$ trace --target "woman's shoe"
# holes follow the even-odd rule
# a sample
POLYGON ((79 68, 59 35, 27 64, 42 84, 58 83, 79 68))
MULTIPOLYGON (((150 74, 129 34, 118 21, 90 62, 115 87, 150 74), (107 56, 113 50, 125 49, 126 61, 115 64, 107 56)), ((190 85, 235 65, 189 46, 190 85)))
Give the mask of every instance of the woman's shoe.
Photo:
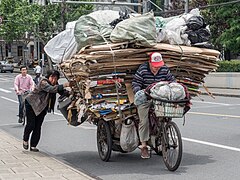
POLYGON ((35 147, 30 147, 30 151, 36 152, 40 152, 38 151, 40 150, 35 147))
POLYGON ((24 141, 23 142, 23 148, 26 150, 28 150, 29 147, 28 142, 24 141))

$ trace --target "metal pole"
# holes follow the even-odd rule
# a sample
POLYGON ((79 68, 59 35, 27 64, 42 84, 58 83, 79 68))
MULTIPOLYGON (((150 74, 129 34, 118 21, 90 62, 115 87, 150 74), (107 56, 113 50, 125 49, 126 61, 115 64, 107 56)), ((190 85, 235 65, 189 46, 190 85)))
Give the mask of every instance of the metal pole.
POLYGON ((169 0, 164 0, 164 11, 170 10, 169 9, 169 0))
POLYGON ((39 35, 39 25, 37 25, 37 55, 39 63, 40 61, 40 43, 38 35, 39 35))
POLYGON ((188 13, 189 7, 189 0, 185 0, 185 13, 188 13))
POLYGON ((148 9, 147 4, 148 0, 143 0, 142 4, 143 8, 143 14, 148 12, 148 9))
POLYGON ((162 8, 161 8, 156 4, 150 0, 147 1, 149 2, 153 5, 158 9, 161 11, 163 11, 162 8))
POLYGON ((61 18, 62 26, 62 30, 65 30, 65 26, 66 24, 65 20, 66 8, 66 0, 63 0, 61 6, 61 18))
POLYGON ((24 48, 23 50, 23 65, 27 66, 27 63, 26 62, 24 48))
POLYGON ((4 60, 3 51, 2 43, 0 49, 1 49, 1 53, 2 61, 4 60))
MULTIPOLYGON (((138 13, 141 14, 142 10, 142 6, 138 6, 138 13)), ((141 0, 138 0, 138 3, 141 4, 141 0)))

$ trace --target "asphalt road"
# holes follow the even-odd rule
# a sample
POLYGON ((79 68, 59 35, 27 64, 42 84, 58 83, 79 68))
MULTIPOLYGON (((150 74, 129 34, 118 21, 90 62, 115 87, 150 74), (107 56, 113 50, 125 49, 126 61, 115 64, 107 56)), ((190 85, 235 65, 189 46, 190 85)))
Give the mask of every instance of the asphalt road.
MULTIPOLYGON (((214 179, 239 179, 240 175, 240 133, 239 129, 240 125, 240 107, 239 98, 223 97, 216 97, 216 99, 206 96, 202 96, 204 102, 197 98, 192 99, 192 108, 186 116, 185 124, 183 127, 183 119, 181 118, 174 120, 180 128, 183 139, 183 158, 179 169, 175 172, 169 172, 166 168, 161 157, 154 155, 148 160, 144 160, 140 158, 140 152, 138 149, 131 153, 124 154, 116 152, 113 152, 109 163, 101 161, 98 155, 96 141, 96 127, 88 123, 83 124, 79 127, 68 126, 66 121, 59 112, 47 115, 42 130, 42 137, 38 147, 43 151, 52 155, 74 167, 90 174, 104 180, 120 180, 125 179, 144 180, 171 179, 175 180, 197 179, 201 180, 214 179)), ((17 98, 13 90, 13 81, 16 74, 6 73, 0 73, 0 128, 19 139, 22 139, 23 127, 17 123, 17 117, 18 109, 17 98)))

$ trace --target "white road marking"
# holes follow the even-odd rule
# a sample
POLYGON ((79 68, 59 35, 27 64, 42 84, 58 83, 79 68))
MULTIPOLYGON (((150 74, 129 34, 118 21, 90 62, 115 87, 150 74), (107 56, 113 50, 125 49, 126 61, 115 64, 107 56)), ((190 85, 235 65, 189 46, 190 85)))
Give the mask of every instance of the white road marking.
POLYGON ((1 98, 7 100, 11 102, 18 103, 18 101, 10 99, 11 98, 8 98, 1 96, 1 98))
MULTIPOLYGON (((182 137, 183 140, 200 144, 202 144, 206 145, 220 148, 229 150, 234 151, 240 152, 240 148, 239 148, 228 146, 223 145, 209 142, 193 139, 182 137)), ((188 113, 195 114, 207 115, 216 116, 222 116, 229 117, 240 118, 240 116, 225 115, 217 114, 204 113, 194 112, 190 112, 188 113)), ((89 124, 91 126, 88 126, 87 124, 83 124, 78 127, 89 130, 96 130, 96 127, 89 124)), ((1 124, 0 127, 12 125, 22 125, 18 123, 10 123, 8 124, 1 124)), ((64 121, 64 119, 56 119, 52 120, 47 120, 44 122, 49 122, 64 121)), ((2 98, 9 101, 13 102, 18 103, 17 101, 1 96, 1 98, 2 98)), ((59 116, 63 116, 62 114, 58 113, 54 113, 54 114, 59 116)))
POLYGON ((2 88, 0 88, 0 91, 7 93, 11 93, 13 92, 2 88))
POLYGON ((199 115, 214 116, 225 117, 236 118, 240 118, 240 116, 236 115, 232 115, 220 114, 209 113, 199 112, 189 112, 186 114, 194 114, 199 115))
POLYGON ((219 144, 209 142, 197 140, 193 139, 187 138, 182 137, 183 140, 196 143, 201 144, 202 144, 206 145, 220 148, 234 151, 240 152, 240 148, 230 147, 232 146, 227 146, 219 144))
POLYGON ((8 81, 8 79, 4 78, 0 78, 0 81, 4 81, 4 82, 8 81))
MULTIPOLYGON (((225 117, 236 118, 240 118, 240 116, 234 115, 217 114, 210 113, 198 112, 197 112, 188 112, 188 114, 204 115, 209 116, 214 116, 225 117)), ((96 127, 84 126, 83 124, 79 126, 82 128, 85 129, 96 129, 96 127)), ((1 98, 15 103, 17 103, 19 102, 5 97, 1 96, 1 98)), ((56 113, 53 114, 60 116, 64 117, 63 116, 63 115, 59 113, 54 112, 56 113)), ((58 120, 51 120, 54 121, 60 121, 58 120)), ((201 102, 200 100, 199 102, 201 102)), ((222 102, 221 104, 223 104, 222 102)))
POLYGON ((201 101, 191 100, 191 102, 201 103, 206 104, 213 104, 218 105, 229 106, 233 104, 222 103, 218 103, 205 101, 201 101))

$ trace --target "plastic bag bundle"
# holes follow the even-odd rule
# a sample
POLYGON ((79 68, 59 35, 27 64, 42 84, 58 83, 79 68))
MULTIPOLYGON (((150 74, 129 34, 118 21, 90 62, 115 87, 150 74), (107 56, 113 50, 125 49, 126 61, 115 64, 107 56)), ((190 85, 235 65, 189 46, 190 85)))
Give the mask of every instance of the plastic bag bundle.
POLYGON ((58 64, 65 60, 66 60, 72 57, 77 51, 78 45, 75 39, 74 34, 74 29, 76 22, 77 21, 75 21, 67 23, 66 28, 67 29, 63 31, 57 35, 53 38, 45 45, 44 50, 54 63, 58 64))
POLYGON ((147 97, 144 90, 140 90, 135 94, 134 99, 134 104, 137 106, 145 103, 146 101, 147 103, 147 97))
POLYGON ((127 11, 126 9, 125 12, 119 11, 119 16, 121 16, 117 19, 113 20, 110 24, 114 29, 116 25, 120 22, 126 19, 130 18, 130 16, 127 11))
POLYGON ((116 26, 113 30, 110 37, 111 42, 115 42, 134 41, 142 46, 151 47, 155 45, 156 45, 156 37, 157 37, 155 21, 154 17, 153 12, 150 12, 145 14, 130 18, 120 22, 116 26))
POLYGON ((188 19, 186 24, 189 29, 193 30, 197 30, 201 28, 205 28, 206 26, 206 25, 202 16, 192 16, 192 17, 188 19))
POLYGON ((181 84, 173 82, 172 83, 166 82, 158 82, 160 83, 156 83, 150 90, 150 96, 155 99, 170 100, 171 100, 175 101, 184 99, 186 96, 185 90, 183 86, 181 84))
MULTIPOLYGON (((185 33, 188 34, 188 38, 191 42, 192 45, 195 45, 200 47, 203 46, 198 44, 198 43, 209 42, 210 38, 211 34, 210 31, 206 25, 203 17, 199 15, 197 16, 192 16, 192 17, 188 19, 186 24, 188 28, 185 33)), ((207 43, 209 44, 211 43, 207 43)))
POLYGON ((120 138, 120 145, 123 150, 129 152, 133 151, 137 148, 139 144, 139 140, 137 134, 136 128, 134 123, 132 120, 131 124, 127 125, 123 123, 122 126, 120 138))
POLYGON ((74 31, 74 35, 78 44, 78 49, 80 49, 85 46, 93 44, 95 45, 100 44, 105 44, 106 42, 105 40, 109 41, 110 35, 112 31, 112 28, 110 24, 113 20, 118 18, 119 16, 119 12, 117 11, 107 10, 103 10, 101 11, 97 11, 90 13, 91 14, 81 16, 76 23, 74 31))

